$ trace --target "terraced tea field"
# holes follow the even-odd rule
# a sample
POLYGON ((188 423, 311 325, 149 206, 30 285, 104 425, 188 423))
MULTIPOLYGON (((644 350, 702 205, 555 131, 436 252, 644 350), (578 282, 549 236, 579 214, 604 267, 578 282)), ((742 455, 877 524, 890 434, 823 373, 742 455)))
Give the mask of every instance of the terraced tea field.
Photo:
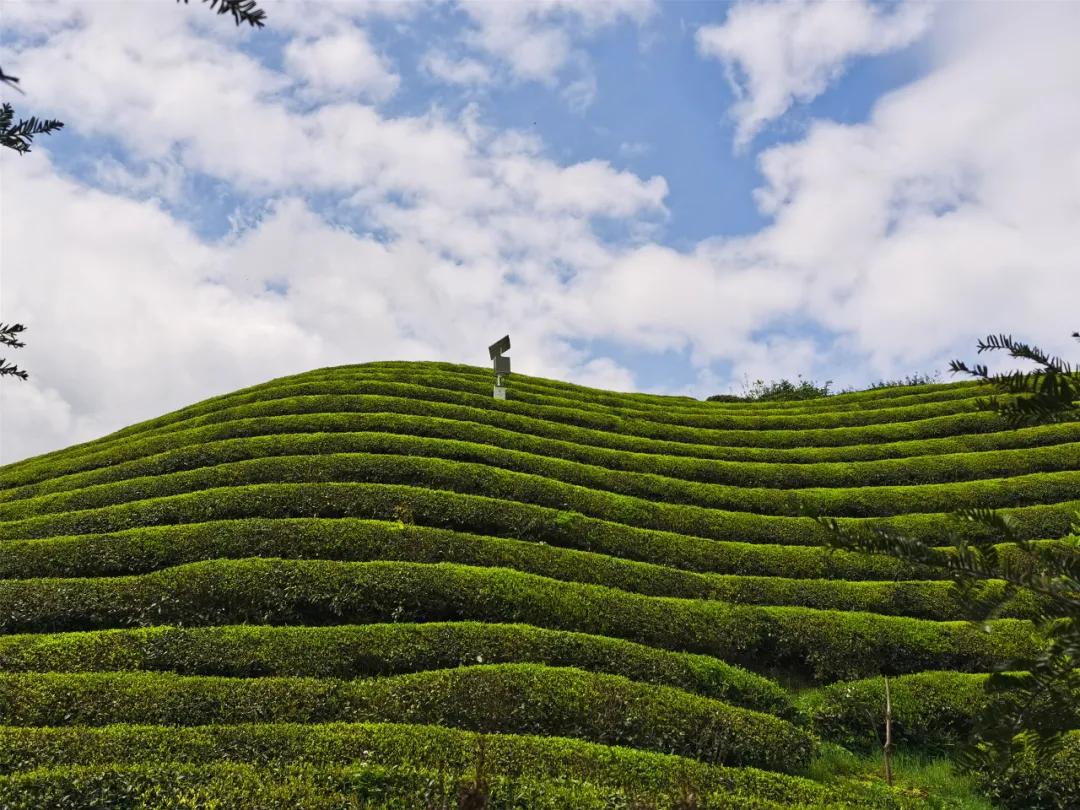
MULTIPOLYGON (((1026 538, 1061 538, 1080 507, 1080 422, 1012 430, 974 404, 987 390, 968 383, 877 390, 798 403, 711 403, 684 398, 610 393, 537 378, 513 376, 507 402, 493 401, 488 370, 434 363, 376 363, 299 374, 198 404, 91 442, 0 468, 0 807, 110 806, 335 807, 937 807, 935 796, 862 778, 811 779, 822 752, 873 747, 884 673, 892 674, 899 743, 939 753, 964 736, 982 700, 981 673, 1039 646, 1030 621, 1040 605, 1017 595, 984 632, 938 574, 881 557, 826 550, 824 533, 802 508, 853 521, 875 521, 923 539, 940 538, 946 512, 966 505, 1002 508, 1026 538)), ((1072 741, 1059 756, 1060 770, 1030 774, 1033 797, 1073 780, 1080 747, 1072 741)))

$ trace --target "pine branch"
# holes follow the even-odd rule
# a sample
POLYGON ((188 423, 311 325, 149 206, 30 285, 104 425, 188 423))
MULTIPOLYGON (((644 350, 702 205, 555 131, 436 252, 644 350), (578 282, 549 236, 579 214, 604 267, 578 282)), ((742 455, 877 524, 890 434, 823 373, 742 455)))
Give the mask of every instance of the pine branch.
POLYGON ((24 325, 16 323, 12 325, 0 323, 0 345, 6 345, 15 348, 21 348, 26 346, 15 337, 27 329, 24 325))
MULTIPOLYGON (((998 413, 1011 428, 1071 420, 1080 417, 1080 373, 1076 367, 1036 347, 1014 340, 1010 335, 990 335, 978 342, 978 352, 1001 350, 1007 350, 1011 357, 1028 360, 1042 367, 1032 372, 1013 371, 991 376, 985 364, 970 366, 959 360, 950 361, 950 372, 965 373, 995 386, 1004 393, 1015 397, 1005 402, 995 396, 978 400, 977 407, 998 413)), ((1072 336, 1080 340, 1080 332, 1074 332, 1072 336)))
MULTIPOLYGON (((27 328, 21 324, 8 324, 0 323, 0 345, 5 345, 15 349, 21 348, 26 345, 16 337, 27 328)), ((7 376, 14 376, 26 381, 29 374, 24 370, 19 369, 15 364, 8 363, 5 358, 0 358, 0 377, 7 376)))
MULTIPOLYGON (((218 14, 224 14, 231 13, 237 26, 245 22, 249 23, 252 27, 263 27, 266 16, 264 11, 257 8, 255 0, 201 0, 205 3, 209 3, 211 9, 216 10, 218 14)), ((181 1, 188 5, 188 0, 181 1)))
POLYGON ((14 364, 8 363, 5 358, 0 358, 0 377, 7 376, 14 376, 26 381, 28 378, 28 372, 20 369, 14 364))
POLYGON ((25 94, 18 86, 19 78, 8 74, 4 74, 2 68, 0 68, 0 82, 6 84, 22 94, 25 94))
POLYGON ((10 104, 4 103, 0 108, 0 146, 8 147, 22 154, 28 153, 34 137, 41 134, 50 134, 62 128, 64 124, 56 119, 40 120, 33 116, 13 124, 14 111, 10 104))

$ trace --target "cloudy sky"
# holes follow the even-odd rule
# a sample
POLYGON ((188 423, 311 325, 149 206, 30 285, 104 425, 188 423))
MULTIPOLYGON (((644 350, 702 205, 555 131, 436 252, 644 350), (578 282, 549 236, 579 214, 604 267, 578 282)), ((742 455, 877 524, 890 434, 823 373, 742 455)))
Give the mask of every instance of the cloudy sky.
POLYGON ((3 381, 0 460, 9 461, 89 439, 218 393, 311 368, 386 359, 425 359, 486 365, 486 345, 509 331, 515 370, 617 389, 704 395, 740 391, 743 379, 807 376, 840 387, 946 368, 949 357, 972 359, 977 338, 1007 331, 1073 357, 1080 279, 1080 3, 687 2, 530 0, 495 2, 261 2, 268 26, 240 28, 196 1, 186 6, 166 0, 0 1, 0 65, 26 92, 0 91, 20 114, 59 118, 67 125, 24 156, 0 149, 0 320, 25 322, 27 348, 6 355, 31 371, 30 382, 3 381))

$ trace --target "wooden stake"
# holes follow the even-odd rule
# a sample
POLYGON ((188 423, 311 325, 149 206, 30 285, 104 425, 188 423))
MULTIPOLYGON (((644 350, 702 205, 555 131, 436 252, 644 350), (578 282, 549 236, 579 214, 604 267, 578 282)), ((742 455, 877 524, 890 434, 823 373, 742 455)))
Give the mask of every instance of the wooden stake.
POLYGON ((891 698, 889 684, 887 676, 883 676, 885 689, 885 740, 883 748, 884 760, 884 770, 886 780, 890 788, 893 784, 892 759, 892 752, 893 748, 891 723, 892 719, 891 698))

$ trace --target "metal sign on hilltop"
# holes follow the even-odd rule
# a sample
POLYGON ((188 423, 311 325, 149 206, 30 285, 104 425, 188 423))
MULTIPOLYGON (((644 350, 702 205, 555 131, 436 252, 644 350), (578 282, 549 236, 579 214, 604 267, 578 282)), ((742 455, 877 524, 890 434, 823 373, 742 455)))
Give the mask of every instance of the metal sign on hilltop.
POLYGON ((510 374, 511 370, 510 358, 501 356, 511 348, 509 335, 508 334, 489 347, 489 355, 493 363, 493 368, 495 375, 494 399, 506 400, 506 390, 503 379, 510 374))

